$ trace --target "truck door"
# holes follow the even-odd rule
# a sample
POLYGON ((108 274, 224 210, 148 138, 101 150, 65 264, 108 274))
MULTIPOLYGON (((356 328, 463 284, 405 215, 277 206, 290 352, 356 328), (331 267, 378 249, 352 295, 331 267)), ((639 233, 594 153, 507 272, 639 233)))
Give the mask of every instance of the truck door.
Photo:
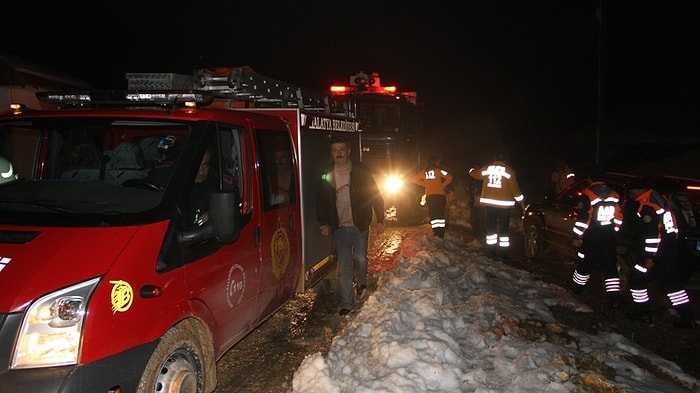
POLYGON ((214 332, 217 350, 229 347, 232 341, 237 341, 250 331, 257 323, 259 319, 258 295, 260 290, 260 247, 256 245, 256 227, 251 223, 253 212, 251 201, 253 178, 250 174, 254 173, 251 156, 251 143, 245 129, 227 125, 215 124, 210 126, 212 138, 207 144, 207 150, 213 153, 210 162, 209 176, 216 176, 216 184, 214 188, 223 191, 233 191, 239 194, 239 209, 244 222, 239 237, 231 244, 222 244, 214 240, 191 246, 193 254, 200 253, 201 258, 185 266, 185 278, 192 293, 191 298, 200 299, 214 319, 217 327, 214 332))
POLYGON ((255 136, 260 176, 260 189, 262 212, 260 227, 260 246, 263 260, 261 274, 263 284, 261 300, 262 314, 265 315, 274 310, 291 297, 296 287, 298 275, 301 270, 301 220, 299 211, 300 199, 298 180, 297 160, 293 153, 291 137, 288 131, 279 131, 256 129, 255 136))

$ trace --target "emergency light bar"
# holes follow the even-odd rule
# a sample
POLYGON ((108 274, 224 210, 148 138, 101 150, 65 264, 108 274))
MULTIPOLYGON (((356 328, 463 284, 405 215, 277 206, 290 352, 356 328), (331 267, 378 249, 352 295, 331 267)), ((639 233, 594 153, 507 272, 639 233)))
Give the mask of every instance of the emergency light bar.
POLYGON ((329 90, 333 94, 349 94, 355 92, 365 93, 394 94, 397 90, 396 86, 379 86, 361 85, 357 87, 356 86, 336 85, 332 85, 329 90))

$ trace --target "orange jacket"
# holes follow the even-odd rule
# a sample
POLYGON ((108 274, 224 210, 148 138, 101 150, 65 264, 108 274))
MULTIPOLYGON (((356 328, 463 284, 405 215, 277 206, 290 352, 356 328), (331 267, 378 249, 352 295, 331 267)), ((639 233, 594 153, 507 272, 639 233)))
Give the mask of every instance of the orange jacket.
POLYGON ((516 201, 522 205, 524 198, 517 181, 515 171, 503 162, 498 160, 486 166, 479 168, 472 168, 469 172, 470 176, 475 179, 483 181, 480 202, 483 205, 503 208, 507 208, 515 206, 516 201))
POLYGON ((445 187, 453 181, 453 176, 443 169, 437 168, 430 168, 417 173, 411 179, 414 184, 425 187, 425 195, 433 195, 437 194, 441 195, 445 195, 445 187))

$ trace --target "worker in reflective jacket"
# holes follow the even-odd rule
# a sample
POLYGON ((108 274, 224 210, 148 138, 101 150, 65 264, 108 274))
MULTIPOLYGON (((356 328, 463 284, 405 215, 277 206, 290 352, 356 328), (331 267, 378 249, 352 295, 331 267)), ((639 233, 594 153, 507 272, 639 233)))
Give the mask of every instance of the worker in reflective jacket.
POLYGON ((670 207, 670 203, 657 191, 650 188, 642 182, 636 179, 627 184, 628 193, 631 199, 630 203, 634 203, 631 210, 635 210, 635 233, 637 238, 638 258, 630 273, 630 290, 634 304, 634 310, 626 315, 631 319, 651 323, 650 299, 647 287, 652 274, 661 288, 680 317, 680 321, 676 322, 675 326, 681 328, 695 328, 697 323, 693 318, 692 310, 688 294, 682 285, 678 263, 678 231, 675 217, 670 207))
POLYGON ((594 264, 600 265, 604 278, 604 288, 609 308, 617 308, 620 304, 620 293, 621 281, 617 267, 616 233, 620 230, 623 220, 623 216, 619 195, 611 186, 600 180, 596 174, 591 174, 592 183, 581 193, 576 209, 576 221, 573 227, 573 245, 577 250, 577 265, 574 271, 570 287, 575 293, 580 294, 589 281, 594 264))
POLYGON ((509 232, 510 212, 517 202, 524 209, 524 198, 517 181, 515 172, 506 162, 504 153, 497 153, 493 162, 479 168, 471 168, 469 173, 472 178, 483 181, 481 195, 479 201, 486 211, 486 234, 485 241, 487 248, 492 255, 498 255, 504 258, 509 258, 510 241, 509 232))
POLYGON ((445 189, 453 180, 453 176, 445 170, 441 168, 441 158, 438 156, 430 156, 428 164, 424 171, 417 172, 412 178, 413 183, 425 188, 426 203, 430 222, 433 234, 438 237, 443 238, 446 230, 446 194, 445 189))

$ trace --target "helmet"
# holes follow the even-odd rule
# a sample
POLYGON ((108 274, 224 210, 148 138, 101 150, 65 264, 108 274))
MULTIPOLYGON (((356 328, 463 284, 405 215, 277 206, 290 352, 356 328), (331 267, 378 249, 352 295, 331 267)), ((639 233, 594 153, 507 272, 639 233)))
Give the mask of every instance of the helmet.
POLYGON ((11 162, 4 157, 0 156, 0 184, 4 184, 12 182, 20 178, 15 171, 13 166, 11 162))

